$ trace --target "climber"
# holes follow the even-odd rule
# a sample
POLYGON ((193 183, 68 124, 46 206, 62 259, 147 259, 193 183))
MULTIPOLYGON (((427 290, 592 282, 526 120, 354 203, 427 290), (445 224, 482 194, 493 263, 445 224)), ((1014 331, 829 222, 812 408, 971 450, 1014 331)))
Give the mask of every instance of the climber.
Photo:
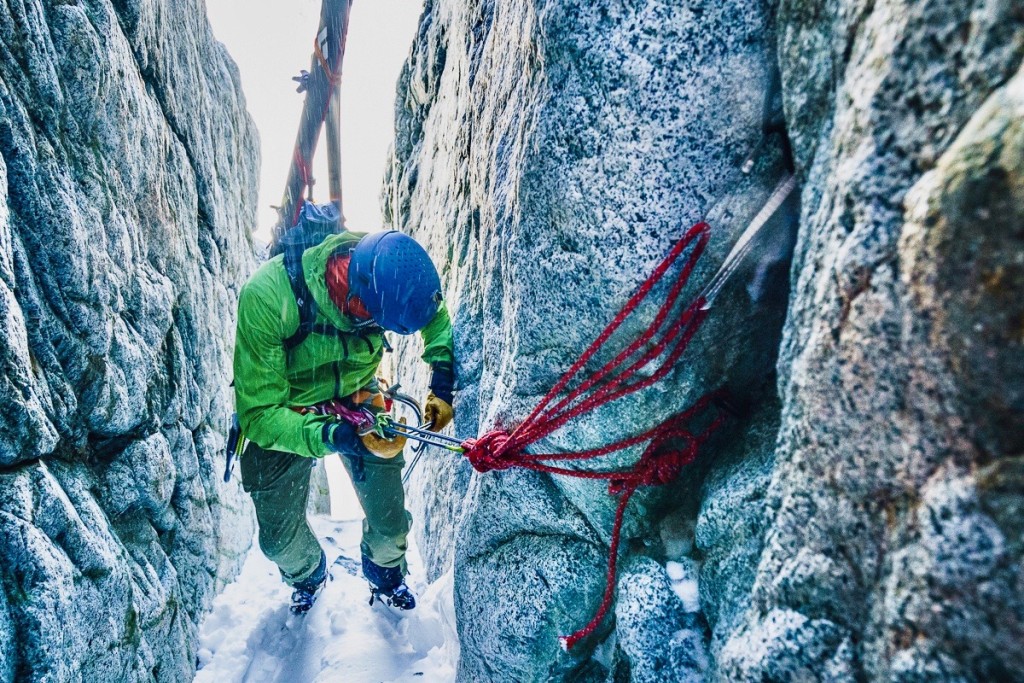
POLYGON ((419 331, 425 344, 423 359, 433 370, 423 414, 434 430, 443 429, 453 418, 454 361, 450 320, 441 296, 439 275, 424 249, 410 237, 395 231, 368 234, 337 231, 338 213, 334 206, 309 204, 302 209, 303 228, 334 223, 325 233, 310 239, 310 232, 296 227, 283 237, 283 253, 263 264, 240 290, 234 369, 236 406, 243 435, 250 443, 240 459, 243 487, 251 496, 256 510, 261 551, 278 565, 283 580, 293 588, 291 611, 300 614, 310 610, 327 577, 326 557, 305 519, 312 463, 333 451, 340 454, 365 515, 361 547, 363 573, 371 585, 371 603, 376 597, 400 609, 412 609, 416 601, 405 584, 407 535, 411 518, 405 508, 401 475, 405 437, 383 438, 371 432, 362 436, 339 416, 359 405, 383 406, 375 374, 387 344, 384 330, 406 335, 419 331))

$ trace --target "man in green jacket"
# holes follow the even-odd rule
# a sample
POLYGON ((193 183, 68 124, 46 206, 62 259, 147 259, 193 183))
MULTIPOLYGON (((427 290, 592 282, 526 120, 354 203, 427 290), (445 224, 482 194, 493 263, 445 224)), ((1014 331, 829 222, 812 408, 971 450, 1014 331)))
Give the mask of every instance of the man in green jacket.
POLYGON ((326 558, 307 521, 305 514, 312 463, 330 453, 340 452, 365 515, 361 548, 363 571, 375 595, 404 610, 416 604, 404 581, 409 515, 405 510, 401 478, 403 437, 384 439, 372 434, 362 436, 339 415, 363 402, 381 404, 375 376, 386 345, 384 330, 405 334, 420 331, 424 344, 423 360, 433 368, 431 391, 425 403, 424 417, 438 431, 452 420, 453 350, 450 318, 442 300, 438 274, 423 248, 405 234, 392 231, 370 235, 346 232, 331 235, 310 249, 293 248, 263 264, 244 286, 240 294, 234 365, 236 406, 243 435, 250 443, 240 461, 244 489, 251 495, 256 510, 261 550, 277 564, 284 580, 293 587, 292 612, 303 613, 312 606, 326 578, 326 558))

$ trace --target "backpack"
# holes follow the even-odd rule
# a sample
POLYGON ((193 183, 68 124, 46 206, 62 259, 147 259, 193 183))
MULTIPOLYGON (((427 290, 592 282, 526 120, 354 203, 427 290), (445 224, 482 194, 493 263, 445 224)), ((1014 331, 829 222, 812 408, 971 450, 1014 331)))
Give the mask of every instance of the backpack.
POLYGON ((306 250, 319 244, 328 236, 343 232, 339 211, 333 203, 321 204, 306 202, 302 207, 298 223, 286 232, 273 248, 270 255, 284 254, 283 262, 298 309, 300 322, 296 332, 282 342, 287 353, 299 346, 312 332, 338 337, 343 333, 332 325, 316 323, 318 306, 305 281, 301 256, 306 250))
MULTIPOLYGON (((302 263, 302 256, 305 250, 319 244, 330 235, 343 233, 339 211, 333 203, 318 205, 307 201, 303 206, 298 223, 286 232, 271 250, 270 257, 284 254, 284 265, 299 312, 300 323, 295 333, 283 341, 286 352, 290 352, 305 340, 311 332, 339 336, 344 334, 332 325, 316 324, 318 306, 305 281, 302 263)), ((229 483, 235 462, 244 450, 246 441, 241 431, 237 413, 234 413, 229 427, 223 481, 229 483)))

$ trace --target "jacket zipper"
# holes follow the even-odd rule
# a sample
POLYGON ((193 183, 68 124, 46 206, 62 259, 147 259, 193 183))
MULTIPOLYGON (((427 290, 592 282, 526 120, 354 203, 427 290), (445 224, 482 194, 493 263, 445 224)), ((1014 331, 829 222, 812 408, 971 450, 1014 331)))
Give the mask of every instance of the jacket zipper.
POLYGON ((334 361, 332 364, 334 373, 335 381, 335 386, 334 393, 336 399, 341 399, 340 392, 341 383, 340 370, 340 365, 339 361, 334 361))

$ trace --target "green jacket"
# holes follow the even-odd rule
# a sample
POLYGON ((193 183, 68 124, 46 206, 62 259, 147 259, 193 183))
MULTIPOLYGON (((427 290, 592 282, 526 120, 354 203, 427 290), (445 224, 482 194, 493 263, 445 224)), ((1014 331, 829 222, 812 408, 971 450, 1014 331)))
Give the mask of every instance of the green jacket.
MULTIPOLYGON (((322 440, 322 428, 328 417, 297 412, 291 407, 306 407, 331 399, 345 397, 373 383, 383 352, 383 332, 359 332, 330 299, 326 283, 327 262, 334 252, 354 246, 365 234, 348 232, 330 236, 320 244, 305 251, 302 260, 305 279, 319 309, 317 323, 326 323, 345 333, 337 337, 313 332, 289 353, 282 343, 299 329, 299 313, 281 256, 276 256, 262 265, 242 288, 240 295, 234 361, 234 380, 236 408, 244 436, 264 449, 290 452, 309 457, 321 457, 330 452, 322 440)), ((428 364, 453 360, 451 323, 446 307, 442 304, 436 315, 421 332, 425 348, 422 358, 428 364)))

